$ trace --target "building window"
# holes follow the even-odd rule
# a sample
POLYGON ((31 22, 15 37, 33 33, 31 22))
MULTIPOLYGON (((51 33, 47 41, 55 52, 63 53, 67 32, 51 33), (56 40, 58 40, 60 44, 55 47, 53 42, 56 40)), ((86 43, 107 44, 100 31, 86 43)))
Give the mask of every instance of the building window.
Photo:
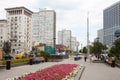
POLYGON ((16 43, 15 46, 17 46, 16 43))
POLYGON ((3 38, 1 35, 1 40, 3 38))
POLYGON ((21 46, 20 43, 19 46, 21 46))

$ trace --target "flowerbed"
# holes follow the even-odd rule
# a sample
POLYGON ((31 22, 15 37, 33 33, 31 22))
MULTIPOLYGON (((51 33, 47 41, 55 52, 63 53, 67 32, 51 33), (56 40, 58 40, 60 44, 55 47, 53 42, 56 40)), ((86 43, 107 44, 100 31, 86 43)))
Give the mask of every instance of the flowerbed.
POLYGON ((57 64, 59 65, 55 65, 51 67, 41 70, 37 71, 34 73, 32 73, 26 74, 22 76, 17 78, 9 79, 7 80, 73 80, 73 79, 80 69, 80 66, 76 64, 57 64))

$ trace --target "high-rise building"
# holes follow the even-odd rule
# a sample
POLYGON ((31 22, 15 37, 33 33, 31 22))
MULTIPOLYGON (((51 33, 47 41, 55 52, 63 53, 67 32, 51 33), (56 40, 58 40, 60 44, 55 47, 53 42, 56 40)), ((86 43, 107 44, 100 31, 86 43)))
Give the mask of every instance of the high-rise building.
POLYGON ((120 1, 116 3, 107 8, 103 11, 103 24, 104 24, 103 28, 104 34, 104 39, 103 37, 104 41, 104 45, 105 44, 109 46, 113 45, 113 43, 116 39, 116 37, 114 35, 115 31, 119 28, 120 28, 120 1))
POLYGON ((0 48, 2 48, 4 44, 5 43, 3 42, 8 40, 8 33, 7 20, 0 20, 0 48))
POLYGON ((33 33, 32 38, 33 36, 33 40, 31 41, 36 42, 43 43, 49 46, 53 46, 51 47, 55 48, 56 40, 56 12, 53 10, 40 10, 39 12, 35 12, 32 17, 33 21, 32 19, 33 28, 33 32, 32 30, 33 33))
POLYGON ((103 45, 103 29, 99 29, 97 32, 97 37, 98 41, 102 43, 103 45))
POLYGON ((71 30, 61 30, 63 31, 58 31, 58 44, 60 44, 64 45, 70 49, 71 49, 71 30))
POLYGON ((71 37, 71 48, 73 51, 77 51, 77 42, 76 37, 71 37))
POLYGON ((7 13, 6 14, 7 19, 8 23, 7 22, 8 30, 8 38, 11 42, 12 46, 11 45, 12 51, 22 51, 27 52, 31 51, 32 47, 32 33, 31 35, 32 31, 32 19, 31 21, 32 17, 32 13, 34 13, 28 9, 24 7, 14 7, 12 8, 7 8, 5 9, 7 13))

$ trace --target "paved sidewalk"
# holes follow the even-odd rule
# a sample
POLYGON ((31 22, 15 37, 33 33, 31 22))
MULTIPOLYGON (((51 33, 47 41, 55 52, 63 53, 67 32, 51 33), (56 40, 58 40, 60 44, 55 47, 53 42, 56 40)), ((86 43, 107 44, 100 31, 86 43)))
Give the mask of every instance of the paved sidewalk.
POLYGON ((85 62, 83 60, 79 61, 84 64, 82 65, 85 65, 85 69, 80 80, 120 80, 120 68, 117 67, 113 68, 109 65, 102 63, 89 63, 89 61, 85 62))
POLYGON ((74 61, 74 60, 70 58, 68 59, 64 59, 63 61, 59 62, 48 62, 37 64, 31 65, 27 65, 15 67, 11 67, 11 69, 9 70, 4 69, 0 69, 0 80, 5 80, 9 78, 12 78, 16 76, 20 76, 24 74, 25 73, 35 72, 36 71, 40 69, 45 69, 43 68, 49 67, 56 64, 69 63, 73 63, 77 64, 78 63, 74 61))
POLYGON ((34 72, 40 69, 41 69, 57 64, 65 63, 66 65, 66 63, 81 64, 85 65, 85 69, 81 78, 81 80, 120 80, 120 69, 116 67, 114 68, 113 68, 102 63, 90 63, 88 62, 90 61, 84 62, 83 58, 82 60, 74 61, 73 57, 71 57, 71 58, 63 60, 64 61, 58 62, 49 62, 43 63, 32 65, 26 65, 17 67, 13 67, 9 70, 4 69, 0 69, 0 80, 6 80, 8 78, 12 78, 16 76, 20 76, 24 74, 25 73, 34 72))

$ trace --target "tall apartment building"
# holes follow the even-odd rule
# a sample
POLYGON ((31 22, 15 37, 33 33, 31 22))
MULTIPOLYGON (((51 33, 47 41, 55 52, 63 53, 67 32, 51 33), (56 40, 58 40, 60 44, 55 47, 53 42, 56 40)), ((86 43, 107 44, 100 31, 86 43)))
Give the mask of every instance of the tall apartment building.
POLYGON ((45 45, 52 46, 54 48, 55 48, 56 40, 56 12, 53 10, 47 10, 43 9, 45 10, 40 10, 39 12, 35 12, 32 17, 33 18, 32 22, 33 20, 32 25, 33 23, 33 31, 31 32, 33 32, 32 36, 33 38, 33 42, 37 42, 47 44, 45 45))
POLYGON ((77 42, 76 37, 71 37, 71 48, 73 51, 77 51, 77 42))
POLYGON ((64 45, 70 49, 71 49, 71 30, 61 30, 63 31, 58 31, 58 44, 60 44, 64 45))
POLYGON ((99 29, 97 32, 97 38, 99 41, 100 42, 103 44, 103 29, 99 29))
POLYGON ((107 8, 103 11, 103 21, 104 27, 103 25, 104 39, 104 44, 109 45, 109 46, 113 45, 113 43, 116 39, 116 37, 114 35, 115 31, 119 28, 120 28, 120 1, 116 3, 107 8))
POLYGON ((8 8, 4 9, 6 10, 6 15, 8 23, 7 22, 8 30, 8 38, 11 42, 12 46, 11 45, 13 52, 14 50, 17 51, 22 51, 27 52, 31 50, 32 48, 32 33, 31 35, 32 31, 32 24, 31 24, 32 22, 31 17, 32 19, 32 14, 33 12, 28 9, 24 7, 14 7, 12 8, 8 8))
POLYGON ((7 20, 0 20, 0 48, 2 48, 4 44, 5 43, 3 42, 8 40, 8 33, 7 20))
POLYGON ((79 52, 79 45, 81 44, 77 41, 76 45, 77 49, 78 50, 76 50, 78 54, 79 52))

